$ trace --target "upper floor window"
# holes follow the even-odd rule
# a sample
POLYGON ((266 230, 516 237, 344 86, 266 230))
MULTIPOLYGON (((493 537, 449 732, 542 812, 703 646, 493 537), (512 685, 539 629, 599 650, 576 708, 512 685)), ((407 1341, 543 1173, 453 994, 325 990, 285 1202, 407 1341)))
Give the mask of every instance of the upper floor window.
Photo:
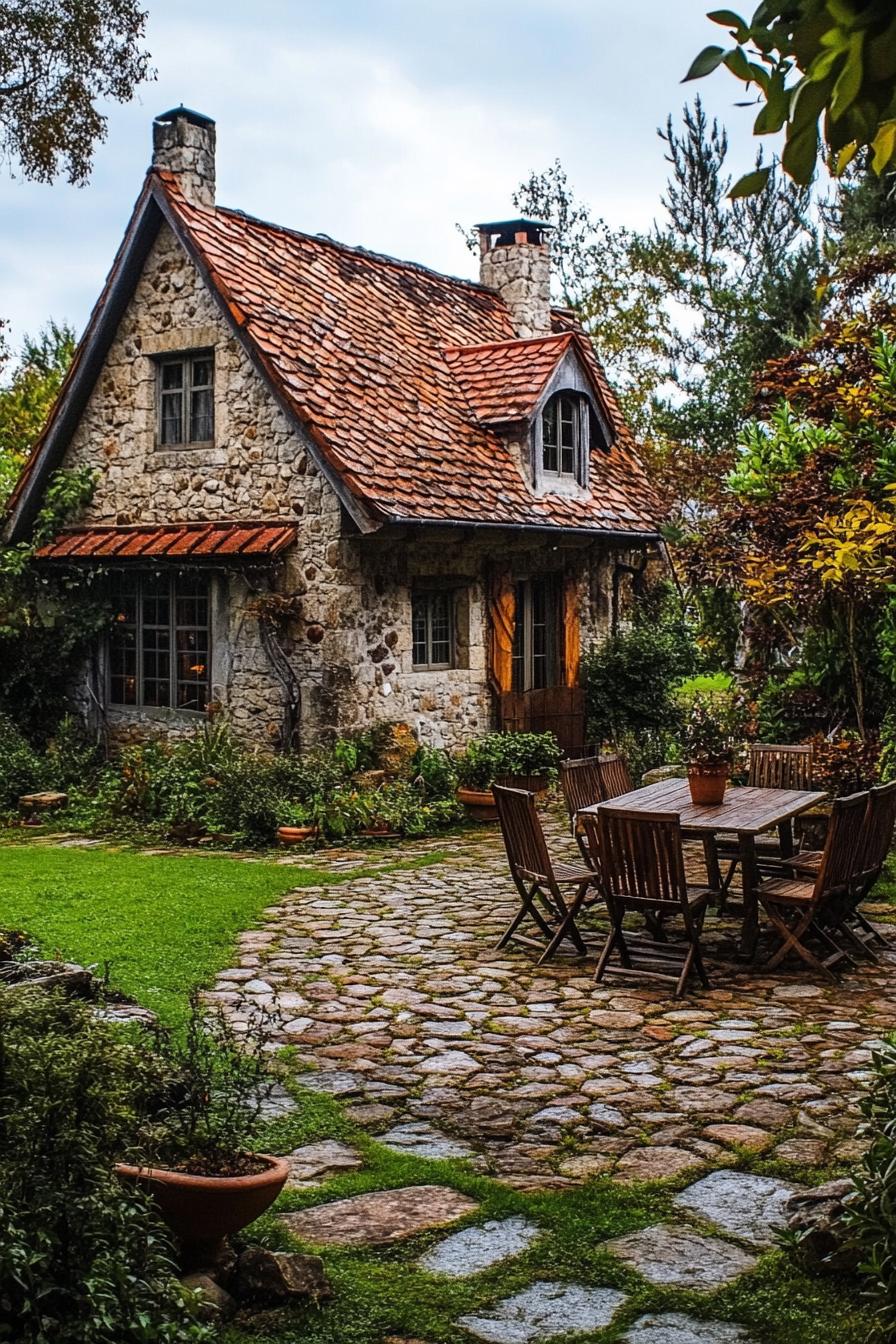
POLYGON ((412 659, 414 667, 425 669, 446 669, 454 666, 454 642, 452 596, 448 591, 440 592, 417 593, 412 596, 412 659))
POLYGON ((545 474, 567 477, 582 481, 585 471, 588 410, 581 397, 562 392, 553 396, 544 409, 542 415, 542 467, 545 474))
POLYGON ((209 700, 211 679, 210 660, 209 577, 192 571, 173 575, 131 571, 112 575, 113 622, 108 639, 108 700, 111 705, 205 711, 209 700))
POLYGON ((214 435, 214 357, 210 350, 160 360, 158 368, 158 406, 159 412, 158 441, 161 446, 174 446, 212 442, 214 435))

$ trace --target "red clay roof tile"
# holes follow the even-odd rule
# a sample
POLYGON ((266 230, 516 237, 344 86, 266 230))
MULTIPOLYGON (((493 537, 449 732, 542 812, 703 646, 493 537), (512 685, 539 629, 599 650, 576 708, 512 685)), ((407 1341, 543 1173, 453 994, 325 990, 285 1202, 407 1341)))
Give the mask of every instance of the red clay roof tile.
POLYGON ((119 527, 112 526, 68 529, 36 552, 38 560, 126 560, 198 558, 226 558, 232 560, 276 557, 296 540, 297 526, 286 523, 253 523, 204 522, 157 526, 151 525, 119 527))

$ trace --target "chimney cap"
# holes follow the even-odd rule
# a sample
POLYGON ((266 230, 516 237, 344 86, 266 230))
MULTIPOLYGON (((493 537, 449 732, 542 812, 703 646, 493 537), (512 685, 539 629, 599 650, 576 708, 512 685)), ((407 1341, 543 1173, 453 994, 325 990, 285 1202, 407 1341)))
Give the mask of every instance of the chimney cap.
POLYGON ((549 222, 525 218, 518 218, 504 221, 481 223, 474 226, 481 235, 486 235, 493 240, 491 246, 508 246, 518 241, 517 234, 526 233, 526 242, 539 244, 544 241, 542 234, 555 227, 549 222))
POLYGON ((214 119, 194 110, 188 108, 181 104, 180 106, 158 115, 153 120, 162 123, 171 123, 180 118, 195 126, 206 128, 215 127, 214 119))

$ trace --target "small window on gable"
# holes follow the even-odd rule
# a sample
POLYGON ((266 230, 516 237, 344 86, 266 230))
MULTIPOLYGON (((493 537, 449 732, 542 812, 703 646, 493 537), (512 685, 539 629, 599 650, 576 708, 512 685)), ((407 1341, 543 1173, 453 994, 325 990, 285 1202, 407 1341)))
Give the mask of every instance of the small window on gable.
POLYGON ((448 591, 416 592, 412 598, 412 660, 415 668, 435 670, 452 668, 455 664, 454 653, 455 648, 452 594, 448 591))
POLYGON ((158 442, 161 447, 171 447, 212 442, 214 435, 214 356, 211 350, 160 359, 158 367, 158 442))
POLYGON ((573 393, 559 392, 552 397, 542 412, 541 437, 542 471, 544 475, 567 478, 583 483, 587 472, 587 459, 590 418, 588 405, 582 397, 573 393))

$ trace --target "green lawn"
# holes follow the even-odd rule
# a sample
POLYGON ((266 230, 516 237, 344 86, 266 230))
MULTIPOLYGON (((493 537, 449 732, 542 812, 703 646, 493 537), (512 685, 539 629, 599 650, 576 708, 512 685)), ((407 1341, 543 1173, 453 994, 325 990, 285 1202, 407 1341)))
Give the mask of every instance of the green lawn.
POLYGON ((24 844, 0 844, 0 926, 25 927, 45 953, 91 965, 109 963, 112 983, 171 1023, 183 1014, 189 992, 195 986, 209 984, 216 972, 231 961, 238 932, 257 926, 261 912, 289 888, 346 880, 311 866, 279 865, 267 858, 247 863, 224 855, 148 855, 130 850, 62 848, 24 844))

